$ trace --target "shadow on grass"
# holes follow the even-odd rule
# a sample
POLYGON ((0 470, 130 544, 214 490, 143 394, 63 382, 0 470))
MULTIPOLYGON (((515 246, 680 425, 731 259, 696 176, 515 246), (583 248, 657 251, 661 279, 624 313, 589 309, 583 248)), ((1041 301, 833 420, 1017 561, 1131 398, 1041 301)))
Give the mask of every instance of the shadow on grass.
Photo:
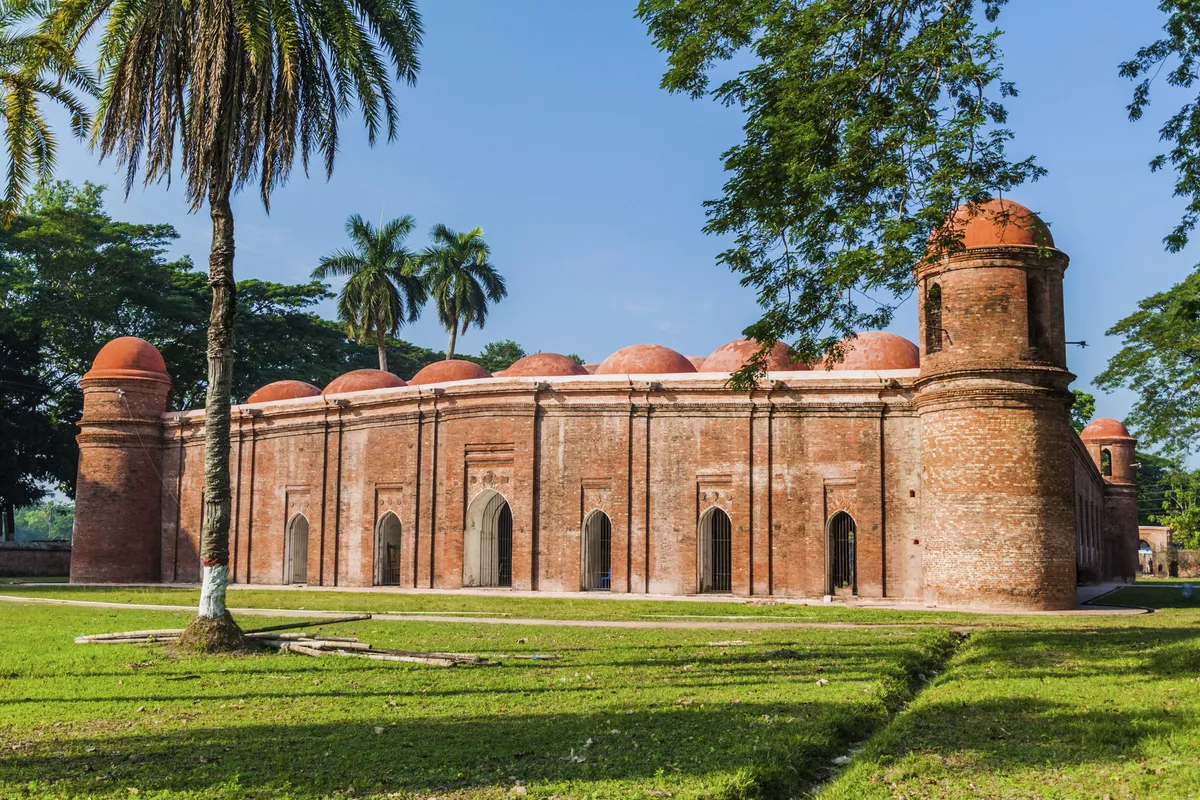
POLYGON ((1127 628, 1102 628, 1038 631, 991 631, 974 639, 972 647, 958 658, 955 666, 972 670, 983 670, 985 674, 971 674, 972 681, 987 677, 1003 680, 1018 678, 1037 678, 1048 680, 1063 678, 1107 677, 1123 672, 1131 683, 1157 678, 1196 673, 1200 668, 1200 631, 1190 628, 1140 626, 1127 628), (1132 672, 1127 667, 1131 658, 1140 662, 1140 669, 1132 672))
POLYGON ((738 782, 755 784, 755 796, 783 797, 818 777, 847 742, 862 740, 884 720, 879 704, 815 702, 793 704, 782 717, 779 704, 676 707, 647 712, 493 716, 389 722, 384 712, 379 719, 293 725, 268 723, 149 732, 122 732, 55 743, 39 739, 7 754, 0 764, 0 788, 22 786, 36 780, 38 789, 69 797, 124 792, 128 786, 147 792, 224 793, 235 787, 241 794, 314 798, 349 792, 368 793, 502 790, 518 779, 531 784, 548 783, 568 793, 637 796, 653 785, 736 796, 738 782))
POLYGON ((1138 755, 1141 744, 1149 738, 1173 734, 1195 722, 1189 714, 1150 708, 1138 711, 1099 709, 1036 698, 1009 698, 968 703, 952 701, 929 703, 900 717, 873 741, 866 759, 879 765, 894 762, 912 754, 933 754, 941 764, 954 764, 956 770, 979 774, 1026 768, 1035 770, 1051 763, 1056 769, 1093 763, 1101 764, 1138 755))

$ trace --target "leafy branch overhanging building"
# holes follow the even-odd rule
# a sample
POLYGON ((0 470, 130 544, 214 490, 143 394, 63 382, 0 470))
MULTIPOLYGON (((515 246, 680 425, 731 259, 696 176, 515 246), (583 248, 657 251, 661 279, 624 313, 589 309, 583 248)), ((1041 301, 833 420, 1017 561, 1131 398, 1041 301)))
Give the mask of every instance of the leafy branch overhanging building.
MULTIPOLYGON (((629 346, 588 371, 561 355, 532 354, 495 377, 464 360, 434 363, 408 381, 372 369, 349 373, 320 389, 294 380, 270 384, 233 409, 231 572, 236 583, 447 588, 508 585, 516 589, 677 594, 724 592, 745 596, 900 598, 948 607, 1059 609, 1074 606, 1077 580, 1132 579, 1138 563, 1134 441, 1119 422, 1099 419, 1078 437, 1070 427, 1062 284, 1068 261, 1039 219, 1016 202, 993 201, 953 219, 962 247, 916 266, 920 347, 889 333, 861 333, 836 369, 794 367, 784 347, 773 350, 769 374, 754 392, 733 392, 725 382, 755 347, 738 340, 699 360, 653 345, 629 346)), ((72 573, 73 582, 197 582, 203 500, 203 411, 165 413, 170 380, 158 350, 142 340, 123 337, 104 346, 82 383, 84 395, 72 573)))

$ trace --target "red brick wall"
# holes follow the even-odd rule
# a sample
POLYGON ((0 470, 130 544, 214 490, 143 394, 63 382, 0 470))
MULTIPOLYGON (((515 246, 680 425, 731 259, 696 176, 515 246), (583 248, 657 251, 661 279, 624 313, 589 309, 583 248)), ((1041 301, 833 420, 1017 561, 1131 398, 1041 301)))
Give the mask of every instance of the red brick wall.
POLYGON ((921 463, 923 491, 920 528, 926 539, 924 570, 926 600, 939 605, 1064 609, 1074 605, 1076 581, 1074 475, 1068 415, 1070 373, 1066 371, 1061 285, 1068 258, 1058 251, 1041 252, 1035 248, 974 249, 917 266, 922 367, 915 402, 921 417, 921 463), (940 351, 932 352, 926 332, 925 299, 934 282, 942 287, 940 351), (1043 325, 1040 344, 1030 341, 1030 303, 1041 304, 1043 325), (1042 286, 1042 294, 1029 298, 1030 275, 1042 286))
MULTIPOLYGON (((277 584, 283 580, 285 532, 290 515, 303 512, 310 521, 309 581, 329 585, 370 585, 374 580, 375 523, 386 510, 395 511, 402 525, 401 586, 456 588, 463 583, 463 532, 472 500, 489 487, 506 495, 514 517, 514 588, 577 591, 581 585, 581 528, 587 513, 600 508, 611 519, 613 592, 694 593, 697 589, 697 525, 708 507, 722 507, 733 520, 733 593, 817 596, 825 593, 825 519, 843 507, 855 517, 859 537, 859 595, 914 597, 920 588, 920 545, 916 545, 918 426, 910 405, 912 371, 898 373, 897 389, 884 390, 877 373, 785 373, 788 388, 735 396, 710 376, 664 377, 655 389, 645 380, 610 379, 552 380, 546 389, 522 379, 447 386, 444 391, 417 387, 353 394, 343 409, 315 397, 236 412, 231 468, 234 472, 234 573, 239 582, 277 584)), ((195 581, 202 486, 202 413, 168 415, 164 475, 181 500, 163 503, 163 580, 195 581)))
POLYGON ((0 577, 66 577, 70 574, 71 552, 71 544, 67 542, 0 542, 0 577))
POLYGON ((1080 582, 1093 582, 1103 580, 1112 575, 1111 561, 1105 529, 1106 508, 1104 494, 1105 486, 1096 464, 1081 441, 1076 437, 1071 441, 1074 469, 1075 527, 1077 568, 1080 582))
POLYGON ((71 574, 72 582, 139 582, 160 580, 160 543, 161 498, 164 492, 160 476, 162 457, 162 414, 170 385, 167 380, 125 376, 99 377, 93 373, 83 381, 84 414, 80 422, 79 451, 71 574))

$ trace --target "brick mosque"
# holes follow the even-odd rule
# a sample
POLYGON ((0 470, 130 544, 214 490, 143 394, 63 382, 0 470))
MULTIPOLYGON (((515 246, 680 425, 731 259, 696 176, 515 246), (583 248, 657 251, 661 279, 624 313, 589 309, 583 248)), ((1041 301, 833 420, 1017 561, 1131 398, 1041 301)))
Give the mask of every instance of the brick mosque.
MULTIPOLYGON (((1133 578, 1138 544, 1133 439, 1119 421, 1097 419, 1079 437, 1071 427, 1062 285, 1068 262, 1042 221, 1019 203, 995 200, 951 217, 960 246, 915 267, 920 346, 891 333, 865 332, 847 342, 844 360, 827 367, 795 365, 783 344, 770 352, 769 372, 754 391, 732 391, 726 382, 757 346, 738 339, 699 359, 656 345, 633 345, 587 367, 550 352, 527 356, 495 376, 462 359, 432 363, 407 381, 387 372, 357 369, 320 388, 294 380, 264 386, 232 411, 231 579, 236 583, 439 589, 510 587, 519 590, 637 594, 889 598, 945 607, 1061 609, 1075 606, 1077 582, 1133 578)), ((165 412, 171 381, 159 351, 139 338, 121 338, 106 344, 81 382, 84 394, 71 581, 197 583, 203 492, 204 411, 165 412)))

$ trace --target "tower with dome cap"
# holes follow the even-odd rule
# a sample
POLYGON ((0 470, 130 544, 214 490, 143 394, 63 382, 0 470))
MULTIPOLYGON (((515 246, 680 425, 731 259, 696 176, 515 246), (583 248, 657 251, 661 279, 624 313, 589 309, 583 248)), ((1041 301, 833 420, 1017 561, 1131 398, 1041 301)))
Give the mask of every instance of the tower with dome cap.
POLYGON ((140 582, 161 580, 162 418, 171 384, 163 358, 154 345, 135 337, 121 337, 106 344, 98 353, 89 372, 80 379, 85 404, 78 437, 79 455, 70 581, 74 582, 140 582))
POLYGON ((1048 227, 1030 209, 1009 200, 998 199, 958 209, 938 234, 928 256, 914 269, 918 293, 920 372, 914 403, 921 422, 921 527, 925 536, 924 571, 926 601, 940 605, 1057 609, 1074 607, 1076 579, 1072 463, 1069 418, 1071 375, 1066 368, 1062 285, 1069 258, 1056 248, 1048 227))

